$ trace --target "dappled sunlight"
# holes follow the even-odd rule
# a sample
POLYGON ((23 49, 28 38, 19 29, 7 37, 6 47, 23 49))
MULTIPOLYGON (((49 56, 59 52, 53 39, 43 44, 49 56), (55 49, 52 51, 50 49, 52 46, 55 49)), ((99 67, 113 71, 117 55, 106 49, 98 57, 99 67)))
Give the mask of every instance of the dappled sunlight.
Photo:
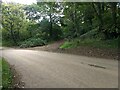
MULTIPOLYGON (((118 86, 118 42, 120 39, 120 3, 118 2, 74 2, 41 2, 33 0, 3 0, 3 3, 1 4, 2 10, 2 19, 0 35, 0 55, 7 60, 3 63, 6 64, 7 71, 11 71, 10 70, 9 64, 14 66, 17 71, 20 72, 20 76, 22 76, 21 80, 25 83, 26 88, 82 88, 117 88, 118 86)), ((11 73, 6 75, 6 77, 10 77, 11 73)), ((5 81, 8 83, 11 81, 5 81)))

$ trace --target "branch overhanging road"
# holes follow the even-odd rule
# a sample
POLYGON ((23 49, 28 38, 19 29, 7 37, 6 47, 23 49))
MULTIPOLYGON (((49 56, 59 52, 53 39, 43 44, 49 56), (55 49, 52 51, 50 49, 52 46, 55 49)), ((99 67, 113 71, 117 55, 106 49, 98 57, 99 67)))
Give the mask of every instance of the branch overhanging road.
POLYGON ((43 51, 26 50, 16 49, 5 49, 7 50, 2 50, 2 55, 11 65, 15 65, 16 70, 21 73, 22 77, 21 79, 25 82, 25 88, 117 88, 118 86, 118 61, 112 60, 108 60, 104 59, 96 58, 81 56, 64 54, 47 52, 43 51))

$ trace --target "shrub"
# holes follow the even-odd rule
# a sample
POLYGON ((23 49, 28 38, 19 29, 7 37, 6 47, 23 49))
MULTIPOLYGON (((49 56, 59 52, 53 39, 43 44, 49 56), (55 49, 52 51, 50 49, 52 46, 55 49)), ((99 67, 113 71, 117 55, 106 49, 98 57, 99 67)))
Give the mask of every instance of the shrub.
POLYGON ((42 38, 31 38, 26 40, 22 42, 21 42, 19 46, 21 47, 19 48, 25 48, 30 47, 41 46, 46 44, 46 41, 41 39, 42 38))

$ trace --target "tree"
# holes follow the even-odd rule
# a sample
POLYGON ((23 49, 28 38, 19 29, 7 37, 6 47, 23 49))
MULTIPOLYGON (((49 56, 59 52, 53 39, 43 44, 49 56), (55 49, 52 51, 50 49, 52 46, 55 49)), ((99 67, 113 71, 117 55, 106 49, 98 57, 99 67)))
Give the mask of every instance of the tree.
POLYGON ((21 7, 23 7, 19 4, 15 4, 13 3, 5 4, 3 2, 2 7, 2 15, 3 13, 2 18, 2 23, 3 29, 3 39, 12 39, 13 42, 16 46, 18 41, 19 39, 20 41, 20 30, 24 27, 23 24, 24 18, 24 14, 21 7), (4 34, 8 34, 6 35, 4 35, 4 34))
POLYGON ((53 28, 54 24, 60 24, 61 12, 62 7, 60 7, 60 3, 54 2, 39 2, 36 4, 40 6, 39 7, 43 8, 41 10, 42 17, 48 19, 49 23, 50 23, 49 32, 49 36, 50 40, 53 40, 54 39, 53 30, 54 26, 53 28))
POLYGON ((102 14, 103 15, 102 9, 103 11, 102 5, 103 7, 103 3, 97 2, 99 3, 92 3, 92 4, 94 11, 95 12, 97 17, 98 17, 99 21, 99 31, 101 32, 103 28, 103 23, 104 25, 103 20, 102 16, 103 18, 102 14))
POLYGON ((41 13, 41 9, 38 5, 34 4, 30 5, 24 5, 23 8, 26 15, 26 18, 29 20, 34 22, 35 21, 40 21, 38 20, 42 17, 41 13))

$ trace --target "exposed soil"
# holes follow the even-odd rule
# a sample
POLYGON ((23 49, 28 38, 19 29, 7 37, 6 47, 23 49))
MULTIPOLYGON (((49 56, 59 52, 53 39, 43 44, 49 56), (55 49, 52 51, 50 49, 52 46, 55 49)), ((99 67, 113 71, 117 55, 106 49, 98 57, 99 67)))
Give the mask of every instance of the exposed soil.
POLYGON ((80 46, 80 47, 69 49, 62 50, 60 49, 57 51, 62 52, 72 54, 80 55, 93 57, 104 58, 109 59, 113 59, 117 60, 118 58, 118 51, 117 50, 107 49, 103 49, 91 47, 80 46))
POLYGON ((25 83, 22 81, 21 82, 21 77, 22 75, 16 71, 14 65, 11 65, 10 68, 13 75, 12 88, 24 88, 25 83))
POLYGON ((102 58, 111 59, 118 60, 118 56, 120 53, 117 48, 116 50, 114 49, 106 49, 100 48, 90 47, 84 46, 80 46, 76 48, 66 49, 61 49, 59 48, 61 44, 62 45, 64 42, 64 40, 60 40, 62 41, 55 42, 55 43, 44 46, 38 47, 29 48, 27 49, 38 50, 48 51, 52 52, 65 53, 79 55, 87 56, 94 57, 102 58))

